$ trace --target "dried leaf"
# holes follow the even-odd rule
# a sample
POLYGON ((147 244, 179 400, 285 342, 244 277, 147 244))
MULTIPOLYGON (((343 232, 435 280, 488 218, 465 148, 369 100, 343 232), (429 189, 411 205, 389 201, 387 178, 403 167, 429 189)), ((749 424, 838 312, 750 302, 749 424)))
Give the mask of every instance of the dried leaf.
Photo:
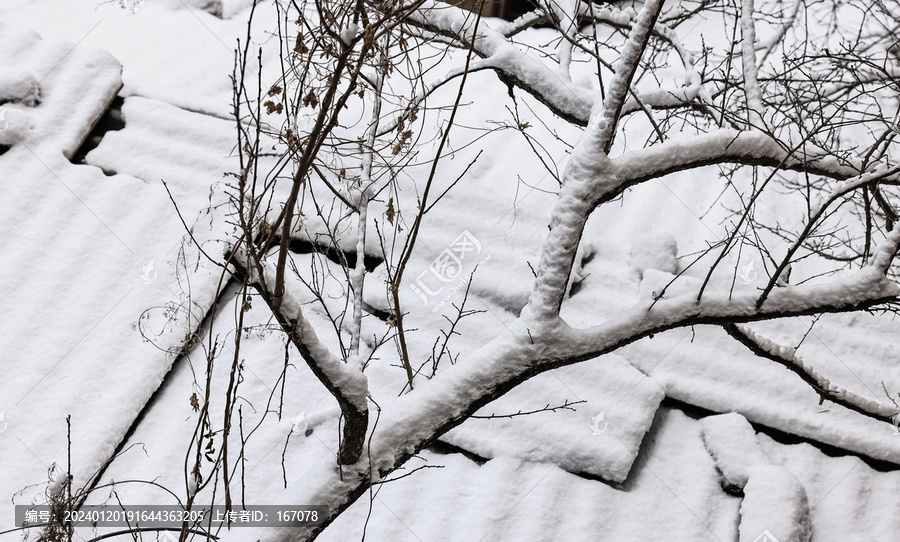
POLYGON ((268 114, 273 114, 271 113, 276 112, 280 114, 283 110, 283 105, 280 103, 275 103, 270 100, 263 103, 263 106, 265 106, 268 114))
POLYGON ((309 50, 305 43, 304 43, 302 34, 298 34, 295 43, 294 52, 300 54, 305 54, 309 52, 309 50))

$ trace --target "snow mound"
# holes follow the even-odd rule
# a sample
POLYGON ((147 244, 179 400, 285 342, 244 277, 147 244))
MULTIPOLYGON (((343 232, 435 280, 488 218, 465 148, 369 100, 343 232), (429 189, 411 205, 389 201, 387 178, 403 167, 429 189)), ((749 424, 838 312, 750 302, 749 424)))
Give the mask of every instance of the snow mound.
POLYGON ((647 236, 636 240, 632 246, 629 260, 632 266, 642 274, 649 269, 654 269, 673 274, 678 272, 677 252, 678 248, 675 238, 669 234, 658 234, 653 236, 647 236))
POLYGON ((11 146, 25 139, 34 127, 34 125, 29 116, 18 107, 2 106, 0 109, 0 145, 7 146, 11 146))
POLYGON ((40 101, 40 87, 36 78, 30 71, 19 68, 0 68, 0 103, 9 102, 18 102, 30 107, 36 106, 40 101))
POLYGON ((644 271, 640 286, 639 299, 656 299, 661 296, 664 298, 669 299, 680 296, 692 294, 696 296, 700 286, 700 281, 692 277, 683 276, 676 278, 674 274, 653 269, 648 269, 644 271))
POLYGON ((900 471, 885 472, 874 468, 853 455, 837 456, 828 455, 809 443, 786 445, 776 441, 761 432, 758 436, 760 444, 772 463, 786 468, 801 481, 806 491, 810 505, 810 515, 816 542, 842 542, 848 540, 876 540, 881 541, 896 540, 900 529, 900 515, 890 512, 900 509, 900 471))
MULTIPOLYGON (((457 453, 444 454, 424 449, 404 473, 424 465, 443 468, 425 468, 397 481, 380 485, 376 500, 360 498, 316 539, 331 542, 360 540, 365 529, 365 539, 396 542, 517 541, 554 541, 577 542, 617 541, 669 541, 716 542, 737 540, 739 500, 720 489, 713 461, 705 451, 700 436, 700 422, 662 406, 656 414, 652 442, 645 450, 647 459, 629 477, 625 491, 572 474, 550 464, 529 462, 514 458, 497 458, 480 465, 457 453)), ((307 502, 320 479, 315 468, 290 479, 287 490, 281 484, 281 454, 273 452, 258 461, 253 476, 273 480, 267 492, 247 496, 248 503, 307 502)), ((221 532, 223 542, 254 540, 293 540, 288 530, 256 527, 246 527, 221 532)), ((301 448, 318 451, 322 446, 316 438, 298 439, 291 438, 288 454, 301 448)), ((257 442, 260 450, 281 449, 285 444, 262 432, 260 436, 269 439, 268 448, 257 442)), ((160 424, 159 433, 140 435, 145 442, 157 442, 165 427, 160 424)), ((300 454, 287 458, 297 464, 300 454)))
POLYGON ((743 488, 747 483, 749 475, 749 469, 754 466, 769 464, 769 460, 762 450, 752 427, 742 415, 734 413, 705 417, 701 422, 703 430, 702 435, 707 449, 716 462, 717 467, 722 473, 726 487, 743 488))
POLYGON ((664 396, 664 389, 617 356, 605 356, 582 364, 558 369, 531 379, 479 411, 478 416, 502 415, 538 410, 547 406, 554 407, 579 400, 586 401, 566 409, 509 418, 471 419, 445 435, 443 440, 484 457, 513 457, 535 462, 550 462, 569 472, 590 474, 618 484, 627 478, 645 435, 664 396))
POLYGON ((811 535, 808 500, 805 489, 797 477, 782 467, 774 466, 757 466, 749 469, 749 480, 744 490, 745 496, 740 509, 741 520, 739 529, 741 542, 809 542, 811 535))
POLYGON ((0 67, 0 102, 5 122, 1 117, 0 129, 0 144, 7 145, 23 142, 33 149, 41 146, 59 148, 67 158, 72 157, 99 118, 115 97, 121 86, 121 64, 104 50, 80 47, 67 40, 43 40, 36 32, 16 28, 0 23, 0 67), (40 101, 40 107, 34 107, 40 101))

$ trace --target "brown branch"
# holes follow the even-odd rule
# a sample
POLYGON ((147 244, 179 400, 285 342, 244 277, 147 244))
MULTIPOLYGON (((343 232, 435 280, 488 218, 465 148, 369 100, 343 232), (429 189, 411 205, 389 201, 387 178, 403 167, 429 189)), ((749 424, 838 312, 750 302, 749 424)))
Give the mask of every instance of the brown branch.
POLYGON ((572 402, 565 400, 563 405, 551 407, 549 403, 542 408, 530 411, 524 412, 520 410, 515 413, 502 415, 494 414, 483 416, 475 415, 469 416, 469 418, 480 419, 490 419, 511 418, 519 416, 525 416, 543 412, 555 412, 562 409, 574 411, 576 410, 570 406, 587 402, 583 400, 572 402))

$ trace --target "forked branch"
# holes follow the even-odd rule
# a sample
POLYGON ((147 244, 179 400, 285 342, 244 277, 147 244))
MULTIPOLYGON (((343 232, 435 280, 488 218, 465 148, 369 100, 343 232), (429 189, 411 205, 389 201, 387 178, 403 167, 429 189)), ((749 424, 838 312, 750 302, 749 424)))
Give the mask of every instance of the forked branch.
POLYGON ((311 324, 304 316, 299 302, 285 288, 280 305, 273 304, 274 295, 262 284, 273 285, 275 270, 273 265, 267 262, 260 262, 257 266, 248 261, 248 255, 236 250, 231 260, 236 270, 235 274, 241 281, 246 276, 248 284, 255 288, 270 308, 286 335, 299 352, 313 373, 337 400, 344 418, 338 461, 342 465, 354 464, 361 456, 368 427, 367 380, 360 367, 351 365, 339 359, 320 341, 311 324), (262 281, 256 269, 262 267, 265 276, 262 281))

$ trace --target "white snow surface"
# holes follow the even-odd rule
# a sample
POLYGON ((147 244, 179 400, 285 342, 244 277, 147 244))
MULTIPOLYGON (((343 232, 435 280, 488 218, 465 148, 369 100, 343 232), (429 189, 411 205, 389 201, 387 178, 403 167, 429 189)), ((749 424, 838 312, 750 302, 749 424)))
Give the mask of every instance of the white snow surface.
POLYGON ((567 410, 540 413, 516 418, 472 419, 445 435, 442 439, 487 458, 510 456, 533 462, 552 463, 569 472, 593 475, 617 483, 625 482, 664 394, 662 387, 617 356, 611 355, 583 367, 565 367, 533 378, 479 411, 479 416, 502 415, 563 405, 567 401, 586 401, 567 410), (555 402, 547 403, 553 397, 555 402))
MULTIPOLYGON (((42 39, 36 33, 2 24, 0 30, 0 64, 35 74, 42 91, 39 107, 10 102, 2 106, 10 125, 3 142, 12 146, 0 159, 5 175, 0 203, 0 223, 5 231, 19 233, 5 248, 7 256, 0 265, 4 278, 18 286, 6 295, 7 310, 0 316, 5 330, 0 346, 4 355, 0 388, 5 421, 0 439, 0 457, 4 458, 0 486, 10 499, 17 491, 16 504, 41 499, 50 465, 67 465, 66 415, 72 419, 71 470, 79 486, 108 459, 173 362, 166 349, 176 349, 185 338, 185 325, 196 325, 215 293, 215 281, 206 267, 179 257, 183 228, 163 187, 149 175, 144 180, 128 175, 105 176, 100 168, 73 164, 68 161, 121 87, 121 66, 110 54, 90 46, 57 39, 42 39), (161 307, 150 319, 157 347, 145 342, 131 326, 151 307, 161 307), (169 301, 188 309, 165 318, 161 314, 169 301)), ((195 173, 193 199, 185 189, 180 200, 188 214, 195 215, 205 201, 211 180, 195 173)), ((13 507, 1 506, 0 523, 11 526, 13 507)), ((169 158, 178 155, 178 141, 170 141, 169 158)), ((225 157, 228 146, 213 152, 225 157)))
POLYGON ((20 68, 5 68, 0 70, 0 103, 9 102, 16 102, 33 107, 40 101, 40 87, 36 78, 31 72, 20 68))
MULTIPOLYGON (((183 215, 206 250, 222 252, 222 217, 204 210, 221 195, 211 188, 233 169, 234 124, 229 120, 232 46, 245 29, 246 2, 147 2, 136 14, 91 1, 12 0, 0 7, 0 69, 0 96, 7 129, 0 131, 3 170, 0 228, 10 233, 0 271, 11 286, 4 301, 0 421, 0 490, 5 497, 46 479, 50 463, 66 461, 65 415, 72 415, 73 472, 79 484, 105 462, 168 372, 176 349, 212 303, 221 270, 203 265, 195 249, 180 254, 185 231, 159 179, 167 181, 183 215), (67 161, 117 92, 124 97, 125 129, 108 133, 82 166, 67 161), (149 313, 155 345, 145 343, 131 327, 146 309, 149 313), (174 325, 164 326, 167 303, 187 307, 174 325)), ((481 467, 460 455, 423 452, 394 477, 424 464, 442 465, 384 485, 374 499, 366 537, 373 540, 522 540, 539 533, 548 540, 751 540, 767 529, 780 540, 805 540, 897 539, 900 473, 875 470, 854 455, 829 457, 808 443, 789 446, 753 432, 746 421, 836 448, 900 465, 900 441, 887 425, 825 403, 790 371, 753 356, 718 329, 699 326, 655 334, 617 352, 538 376, 478 412, 502 414, 586 399, 572 411, 545 412, 506 420, 468 420, 444 439, 490 460, 481 467), (689 404, 725 414, 697 421, 659 404, 664 395, 689 404), (746 485, 744 502, 723 492, 718 470, 734 485, 746 485), (758 446, 773 465, 764 467, 758 446)), ((485 139, 500 151, 477 161, 461 185, 433 213, 409 268, 410 277, 437 280, 429 270, 433 261, 466 231, 481 244, 453 281, 427 283, 441 292, 423 300, 410 288, 402 288, 403 303, 419 330, 410 334, 411 357, 423 364, 432 351, 434 337, 461 302, 468 273, 475 272, 467 307, 487 311, 462 321, 462 339, 450 344, 460 363, 443 362, 437 376, 512 370, 529 352, 504 367, 480 366, 469 358, 498 334, 524 335, 513 323, 528 298, 550 215, 558 186, 518 135, 502 132, 485 139)), ((717 171, 703 169, 638 186, 591 218, 578 255, 580 288, 563 305, 563 318, 576 329, 599 325, 654 297, 710 235, 721 234, 721 216, 705 212, 720 192, 717 171)), ((342 490, 333 468, 339 410, 292 349, 282 398, 278 378, 285 362, 285 346, 264 328, 270 317, 260 302, 247 315, 256 326, 245 344, 244 425, 262 425, 247 450, 247 503, 272 504, 332 498, 342 490), (310 434, 290 432, 299 419, 310 434)), ((135 446, 111 463, 102 480, 153 479, 184 498, 189 488, 183 453, 198 419, 189 401, 206 375, 202 350, 177 363, 127 444, 135 446)), ((828 379, 874 401, 886 402, 879 384, 900 390, 895 340, 899 324, 873 314, 822 317, 797 352, 828 379)), ((447 400, 425 404, 432 411, 385 414, 374 440, 376 455, 407 437, 404 420, 436 420, 458 404, 440 380, 419 377, 416 382, 447 400)), ((507 91, 489 73, 472 74, 459 122, 473 124, 495 116, 507 91)), ((366 367, 369 390, 382 406, 420 404, 395 397, 405 378, 389 348, 366 367)), ((321 540, 359 540, 370 507, 364 496, 323 533, 321 540)), ((796 345, 812 319, 803 317, 751 327, 781 344, 796 345)), ((128 503, 171 503, 171 496, 145 484, 123 484, 116 489, 128 503)), ((515 58, 495 36, 485 37, 491 61, 529 76, 531 65, 508 66, 515 58)), ((366 276, 366 302, 377 308, 387 308, 382 270, 366 276)), ((665 300, 695 291, 703 277, 690 269, 666 290, 665 300)), ((441 165, 439 179, 456 179, 476 153, 468 149, 441 165)), ((316 331, 330 328, 323 310, 298 292, 305 316, 316 331)), ((290 533, 249 529, 225 533, 225 540, 275 540, 290 533)), ((569 106, 586 119, 595 91, 574 89, 569 106)), ((366 314, 362 334, 368 338, 384 334, 385 322, 366 314)), ((634 153, 632 164, 664 167, 666 155, 634 153)), ((758 282, 736 280, 736 292, 750 293, 766 278, 757 262, 758 282)), ((229 373, 216 369, 213 396, 222 397, 229 373)), ((230 305, 218 316, 218 330, 226 328, 236 309, 230 305)), ((335 334, 322 332, 322 347, 339 351, 335 334)), ((574 142, 579 131, 560 122, 560 137, 574 142)), ((571 91, 576 86, 545 82, 547 93, 571 91)), ((12 507, 2 505, 0 525, 12 525, 12 507)), ((502 343, 474 356, 477 363, 501 351, 502 343)), ((15 502, 39 498, 43 487, 32 487, 15 502)), ((415 189, 394 204, 415 207, 415 189)), ((374 239, 366 238, 367 255, 381 253, 374 239)), ((789 202, 764 212, 795 213, 789 202)), ((309 269, 309 255, 296 255, 299 270, 309 269)), ((221 425, 221 405, 216 404, 211 421, 221 425)), ((565 146, 550 141, 548 147, 562 157, 565 146)), ((384 202, 374 202, 370 215, 383 213, 384 202)), ((412 168, 405 188, 422 174, 412 168)), ((816 272, 798 265, 794 276, 816 272)), ((731 259, 729 271, 747 265, 731 259)), ((717 276, 717 287, 733 278, 717 276)))
POLYGON ((735 488, 743 488, 748 481, 750 469, 755 466, 765 466, 770 464, 759 443, 755 432, 747 420, 738 413, 731 413, 707 417, 702 420, 703 438, 706 447, 710 454, 715 460, 717 468, 721 471, 725 483, 735 488))
POLYGON ((811 535, 811 526, 809 520, 809 505, 805 489, 795 475, 780 466, 756 466, 748 468, 749 478, 746 486, 740 512, 741 516, 739 538, 740 542, 754 542, 760 539, 765 540, 769 536, 780 542, 809 542, 811 535))
POLYGON ((656 236, 638 240, 632 245, 629 262, 642 274, 649 269, 653 269, 671 274, 677 273, 678 269, 677 257, 678 253, 678 247, 675 238, 670 234, 660 234, 656 236))

